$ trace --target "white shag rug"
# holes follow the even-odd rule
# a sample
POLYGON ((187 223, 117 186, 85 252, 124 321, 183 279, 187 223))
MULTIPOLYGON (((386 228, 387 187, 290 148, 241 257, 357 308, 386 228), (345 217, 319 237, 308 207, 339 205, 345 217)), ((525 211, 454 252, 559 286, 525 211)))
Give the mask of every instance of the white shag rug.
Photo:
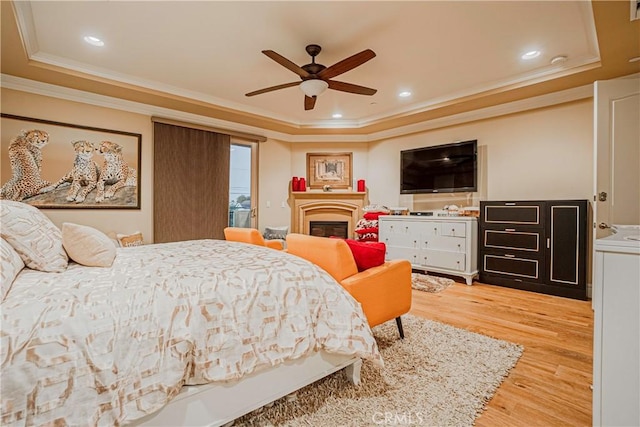
POLYGON ((412 275, 412 288, 417 290, 435 293, 439 292, 447 288, 456 282, 452 279, 418 273, 413 272, 412 275))
POLYGON ((378 368, 366 361, 362 365, 362 383, 356 387, 347 380, 343 372, 339 372, 310 385, 287 397, 236 420, 233 426, 369 426, 382 425, 471 426, 524 351, 522 346, 406 314, 402 319, 406 338, 400 341, 395 322, 388 322, 373 329, 385 362, 385 368, 378 368))

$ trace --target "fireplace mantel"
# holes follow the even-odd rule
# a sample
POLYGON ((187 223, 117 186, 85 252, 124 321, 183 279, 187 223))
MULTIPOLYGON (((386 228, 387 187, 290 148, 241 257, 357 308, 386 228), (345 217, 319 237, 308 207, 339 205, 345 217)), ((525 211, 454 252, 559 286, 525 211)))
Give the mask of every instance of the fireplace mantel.
POLYGON ((356 223, 363 216, 362 208, 368 204, 368 196, 366 192, 339 191, 324 192, 322 191, 308 191, 304 192, 290 192, 289 204, 291 208, 292 217, 291 224, 291 232, 305 234, 309 234, 310 230, 309 225, 311 221, 346 221, 349 223, 348 230, 348 236, 354 237, 356 223))

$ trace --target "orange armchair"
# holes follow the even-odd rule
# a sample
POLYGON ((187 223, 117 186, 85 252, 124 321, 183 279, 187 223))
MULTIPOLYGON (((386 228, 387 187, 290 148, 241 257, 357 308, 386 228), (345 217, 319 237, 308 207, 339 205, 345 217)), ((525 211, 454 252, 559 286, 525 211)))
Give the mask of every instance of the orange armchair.
POLYGON ((265 240, 257 229, 250 228, 230 227, 226 227, 224 230, 225 239, 229 241, 243 242, 260 246, 265 246, 273 249, 282 250, 283 248, 283 242, 279 240, 265 240))
POLYGON ((381 265, 359 272, 350 248, 345 241, 340 239, 319 237, 293 233, 286 236, 287 252, 305 259, 323 268, 343 286, 361 305, 371 327, 375 326, 395 318, 400 337, 404 339, 404 334, 400 316, 410 311, 412 295, 411 286, 411 266, 408 260, 394 260, 388 261, 381 265))

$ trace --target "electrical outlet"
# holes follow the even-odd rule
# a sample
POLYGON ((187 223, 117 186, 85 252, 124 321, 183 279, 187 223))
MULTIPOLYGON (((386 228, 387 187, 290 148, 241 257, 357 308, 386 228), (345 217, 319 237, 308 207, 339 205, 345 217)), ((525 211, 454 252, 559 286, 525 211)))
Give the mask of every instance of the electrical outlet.
POLYGON ((269 208, 271 207, 271 205, 270 201, 266 201, 266 207, 269 208))

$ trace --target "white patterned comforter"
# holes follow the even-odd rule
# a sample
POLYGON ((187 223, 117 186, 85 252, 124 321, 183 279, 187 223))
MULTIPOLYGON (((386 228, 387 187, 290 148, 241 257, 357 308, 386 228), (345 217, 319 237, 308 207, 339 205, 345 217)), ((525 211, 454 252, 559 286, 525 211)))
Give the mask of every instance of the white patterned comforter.
POLYGON ((325 271, 299 258, 269 248, 216 240, 199 240, 120 249, 112 268, 90 268, 73 264, 63 273, 45 273, 27 269, 21 272, 1 306, 0 357, 1 357, 1 425, 114 425, 134 420, 157 410, 178 394, 182 385, 236 379, 257 369, 304 356, 317 349, 381 361, 375 341, 359 305, 325 271))

